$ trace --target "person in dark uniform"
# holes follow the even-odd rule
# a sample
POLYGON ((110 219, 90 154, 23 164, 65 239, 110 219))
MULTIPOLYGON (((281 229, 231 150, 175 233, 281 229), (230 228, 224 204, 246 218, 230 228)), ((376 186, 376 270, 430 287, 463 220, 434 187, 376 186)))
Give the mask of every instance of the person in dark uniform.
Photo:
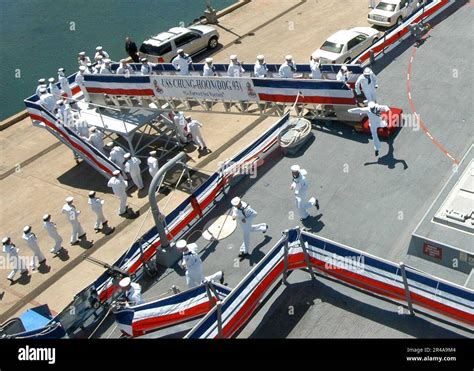
POLYGON ((138 49, 134 41, 129 38, 131 37, 126 37, 125 42, 125 49, 128 54, 132 59, 134 62, 135 63, 139 63, 138 49))

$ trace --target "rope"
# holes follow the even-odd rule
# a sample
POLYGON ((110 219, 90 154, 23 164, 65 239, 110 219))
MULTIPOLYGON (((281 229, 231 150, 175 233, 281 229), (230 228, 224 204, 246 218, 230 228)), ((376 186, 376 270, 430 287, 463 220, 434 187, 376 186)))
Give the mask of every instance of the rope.
POLYGON ((290 147, 301 139, 308 135, 311 131, 311 128, 310 122, 304 119, 300 119, 298 120, 303 120, 308 124, 303 127, 290 126, 287 131, 283 131, 279 134, 279 138, 280 146, 285 148, 286 147, 290 147), (290 133, 291 132, 293 134, 290 139, 282 137, 286 134, 290 133))

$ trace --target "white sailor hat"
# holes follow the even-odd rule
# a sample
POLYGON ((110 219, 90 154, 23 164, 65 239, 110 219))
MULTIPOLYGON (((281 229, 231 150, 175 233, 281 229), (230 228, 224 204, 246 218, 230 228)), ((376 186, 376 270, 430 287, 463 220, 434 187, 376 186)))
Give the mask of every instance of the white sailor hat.
POLYGON ((292 60, 293 59, 292 55, 286 55, 285 58, 285 60, 292 60))
POLYGON ((52 83, 56 80, 55 79, 54 77, 50 77, 48 80, 48 82, 52 83))
POLYGON ((81 71, 85 71, 86 70, 86 66, 80 66, 79 69, 81 71))
POLYGON ((96 192, 94 191, 90 191, 88 194, 89 198, 94 198, 96 194, 96 192))
POLYGON ((369 103, 368 101, 368 108, 371 109, 375 108, 376 104, 374 101, 370 101, 369 103))
POLYGON ((112 174, 115 176, 121 175, 119 174, 121 173, 120 170, 116 169, 118 170, 114 170, 112 174))
POLYGON ((185 117, 186 120, 190 120, 193 118, 189 115, 188 115, 186 116, 185 117))
POLYGON ((46 93, 47 91, 46 87, 41 87, 39 91, 41 92, 39 93, 46 93))
POLYGON ((4 244, 4 245, 8 243, 10 241, 10 237, 4 237, 2 240, 2 244, 4 244))
POLYGON ((59 105, 63 105, 64 103, 65 102, 61 99, 60 99, 56 101, 56 104, 59 105))
POLYGON ((95 126, 91 126, 93 127, 90 127, 89 131, 92 132, 96 132, 97 131, 97 127, 95 126))
POLYGON ((181 239, 177 241, 175 246, 178 250, 182 250, 186 248, 187 247, 187 243, 186 240, 182 239, 181 239))
POLYGON ((143 63, 148 62, 148 59, 146 58, 141 58, 141 62, 143 63))
POLYGON ((348 69, 346 65, 344 63, 341 67, 342 72, 343 71, 347 71, 348 69))
POLYGON ((84 56, 87 54, 83 51, 82 51, 77 54, 80 56, 84 56))
POLYGON ((370 75, 372 72, 372 70, 368 67, 366 67, 363 72, 364 75, 370 75))
POLYGON ((39 84, 45 84, 46 81, 45 78, 40 78, 38 81, 39 84))
POLYGON ((156 156, 157 152, 158 151, 152 150, 154 151, 150 151, 149 154, 151 156, 156 156))
POLYGON ((51 217, 51 215, 49 214, 44 214, 42 218, 43 221, 48 221, 51 217))
POLYGON ((126 153, 124 156, 125 159, 127 159, 131 158, 131 154, 130 153, 126 153))
POLYGON ((101 60, 103 59, 103 56, 102 55, 98 55, 96 58, 96 59, 101 60))
POLYGON ((177 53, 180 54, 184 52, 184 50, 180 48, 180 49, 177 50, 177 53))
POLYGON ((241 200, 239 197, 234 197, 231 201, 231 205, 234 206, 238 206, 240 204, 241 200))
POLYGON ((23 228, 23 233, 25 233, 25 234, 30 232, 31 230, 31 226, 27 225, 23 228))
POLYGON ((130 277, 126 277, 122 279, 119 282, 119 286, 122 288, 126 288, 130 286, 131 282, 131 278, 130 277))
POLYGON ((63 67, 59 68, 58 67, 58 72, 65 72, 65 68, 61 68, 63 67))
POLYGON ((237 55, 233 54, 234 55, 230 55, 230 60, 237 60, 237 55))
POLYGON ((112 61, 111 60, 107 58, 108 59, 104 59, 104 63, 107 64, 108 64, 112 61))
POLYGON ((111 140, 109 143, 108 141, 105 145, 105 147, 110 148, 112 148, 114 144, 111 140))
POLYGON ((72 203, 74 199, 72 196, 67 197, 65 200, 67 203, 72 203))
POLYGON ((213 58, 209 58, 211 57, 205 59, 206 64, 207 63, 212 63, 213 62, 213 58))
POLYGON ((96 49, 96 51, 100 51, 104 49, 103 48, 102 46, 97 46, 96 49))
POLYGON ((291 167, 291 171, 294 172, 299 172, 301 169, 302 168, 298 165, 292 165, 291 167))
POLYGON ((264 55, 257 55, 256 59, 257 57, 257 60, 264 60, 264 55))

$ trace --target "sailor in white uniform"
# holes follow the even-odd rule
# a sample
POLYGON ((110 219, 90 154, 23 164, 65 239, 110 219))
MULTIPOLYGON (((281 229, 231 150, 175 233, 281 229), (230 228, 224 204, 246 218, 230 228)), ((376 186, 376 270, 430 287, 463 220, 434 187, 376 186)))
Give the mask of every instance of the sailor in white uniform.
POLYGON ((182 268, 186 270, 186 281, 188 288, 192 288, 198 286, 202 284, 204 280, 212 282, 220 281, 221 285, 224 281, 224 271, 219 271, 209 276, 205 277, 203 270, 203 264, 201 259, 197 252, 197 246, 195 243, 189 244, 183 239, 176 241, 176 249, 183 254, 182 259, 179 264, 182 268))
POLYGON ((88 63, 91 63, 91 61, 89 57, 88 57, 84 51, 78 53, 78 62, 79 66, 87 66, 88 63))
POLYGON ((265 57, 262 55, 258 55, 256 59, 257 59, 255 64, 254 67, 254 76, 260 78, 268 77, 267 76, 268 72, 268 68, 265 61, 265 57))
POLYGON ((40 98, 39 102, 41 106, 42 106, 48 111, 53 114, 57 107, 57 103, 52 94, 48 93, 47 89, 46 87, 42 87, 41 89, 40 87, 40 98))
POLYGON ((141 162, 141 160, 136 157, 132 157, 130 153, 126 153, 124 156, 125 164, 125 170, 130 176, 133 182, 137 187, 140 190, 144 188, 143 180, 142 179, 140 166, 141 162))
POLYGON ((50 77, 48 80, 49 83, 48 87, 50 92, 56 100, 60 99, 62 98, 61 94, 61 90, 59 89, 55 83, 55 81, 54 77, 50 77))
POLYGON ((140 70, 142 75, 150 75, 154 74, 153 67, 157 66, 156 65, 156 64, 148 62, 148 59, 146 58, 142 58, 141 61, 142 65, 140 70))
POLYGON ((19 255, 19 249, 12 242, 10 237, 6 237, 2 239, 3 251, 7 256, 9 267, 13 267, 11 271, 6 278, 12 282, 13 282, 14 278, 17 273, 24 274, 28 272, 28 270, 25 265, 23 261, 19 255))
POLYGON ((177 132, 178 138, 181 142, 181 143, 185 144, 188 143, 188 136, 187 138, 188 130, 188 123, 182 111, 179 112, 173 116, 173 121, 177 132))
POLYGON ((366 98, 367 102, 377 102, 376 94, 376 90, 378 87, 377 78, 370 68, 364 68, 363 74, 359 76, 355 84, 355 92, 359 95, 363 92, 366 98))
POLYGON ((342 82, 346 83, 347 85, 350 77, 350 73, 346 65, 342 65, 336 76, 336 80, 342 82))
POLYGON ((68 101, 72 101, 72 97, 73 97, 72 93, 67 76, 65 74, 65 69, 63 68, 59 68, 58 71, 58 81, 60 84, 61 89, 66 95, 68 99, 68 101))
POLYGON ((188 130, 192 136, 194 142, 198 145, 200 151, 201 150, 205 150, 207 147, 201 132, 200 129, 202 125, 199 121, 195 120, 192 119, 191 116, 187 116, 186 118, 188 130))
POLYGON ((178 70, 180 75, 185 76, 189 75, 189 68, 192 63, 192 59, 191 58, 188 54, 184 53, 184 49, 179 49, 177 50, 178 56, 173 59, 172 64, 176 70, 178 70))
POLYGON ((264 223, 252 224, 254 220, 257 215, 256 211, 238 197, 234 197, 231 201, 233 207, 232 212, 232 216, 235 221, 236 218, 243 232, 243 242, 240 248, 240 252, 239 257, 245 257, 249 255, 250 247, 250 233, 259 231, 265 234, 268 229, 268 224, 264 223))
POLYGON ((92 146, 93 146, 102 153, 105 154, 104 147, 103 134, 94 126, 92 126, 89 130, 90 134, 89 137, 89 141, 92 146))
POLYGON ((40 89, 42 88, 46 88, 47 87, 46 83, 46 79, 45 78, 41 78, 38 80, 38 84, 36 90, 36 94, 39 98, 41 95, 40 89))
POLYGON ((381 118, 381 112, 387 112, 391 109, 385 105, 379 105, 374 102, 369 102, 367 107, 357 108, 353 108, 348 110, 349 113, 360 114, 367 114, 369 120, 369 124, 372 136, 374 143, 375 156, 378 156, 381 144, 377 132, 379 128, 383 128, 387 127, 387 122, 381 118))
POLYGON ((96 197, 96 192, 94 191, 90 191, 88 195, 89 196, 88 205, 89 203, 91 209, 94 213, 96 216, 96 220, 94 226, 94 230, 97 232, 101 230, 104 226, 108 222, 103 213, 103 208, 104 200, 103 200, 98 197, 96 197))
POLYGON ((114 170, 113 175, 108 182, 108 187, 112 188, 114 194, 119 198, 120 204, 118 211, 118 214, 121 216, 127 213, 127 196, 126 189, 128 185, 127 181, 125 181, 121 175, 120 170, 114 170))
POLYGON ((96 49, 95 58, 94 56, 95 61, 98 61, 100 56, 103 59, 108 59, 110 58, 108 53, 104 50, 102 46, 97 46, 96 49))
POLYGON ((104 59, 104 62, 100 69, 99 74, 114 74, 111 67, 111 60, 109 59, 104 59))
POLYGON ((86 74, 87 66, 80 66, 79 69, 78 73, 76 74, 75 81, 81 90, 85 102, 89 102, 90 101, 90 97, 85 86, 84 81, 84 75, 86 74))
POLYGON ((66 204, 63 205, 62 212, 67 218, 71 225, 72 231, 70 240, 70 244, 73 245, 77 244, 81 238, 83 238, 86 234, 83 229, 79 221, 80 211, 76 209, 75 205, 73 203, 74 197, 70 196, 66 198, 66 204))
POLYGON ((299 165, 292 165, 291 169, 293 181, 290 187, 290 189, 294 191, 296 204, 300 217, 301 222, 302 221, 309 217, 307 210, 312 207, 316 206, 319 210, 319 204, 315 197, 311 197, 307 202, 307 193, 308 185, 306 181, 306 175, 307 173, 305 169, 301 169, 299 165))
POLYGON ((279 69, 279 73, 280 77, 285 78, 293 78, 294 74, 297 70, 296 66, 291 55, 286 55, 285 58, 285 62, 281 65, 279 69))
MULTIPOLYGON (((124 164, 125 160, 124 156, 126 152, 125 151, 122 147, 118 146, 114 146, 110 152, 109 159, 113 162, 123 171, 125 171, 125 168, 124 164)), ((107 144, 110 145, 110 142, 107 144)))
POLYGON ((119 66, 116 71, 116 74, 120 75, 124 75, 128 76, 134 73, 134 71, 132 67, 128 64, 127 59, 121 59, 120 62, 119 66))
POLYGON ((324 78, 322 77, 320 61, 321 60, 317 57, 313 57, 311 54, 310 59, 310 65, 311 73, 310 77, 313 79, 320 79, 324 78))
POLYGON ((158 151, 151 151, 149 152, 149 156, 147 159, 147 164, 149 173, 152 178, 153 178, 158 171, 159 170, 158 159, 156 158, 157 152, 158 151))
POLYGON ((51 238, 53 239, 54 243, 54 245, 50 250, 51 253, 56 254, 60 252, 62 248, 62 245, 63 239, 59 234, 57 230, 57 227, 55 223, 51 221, 51 215, 49 214, 45 214, 42 219, 43 221, 43 227, 51 238))
POLYGON ((126 301, 129 306, 133 306, 143 304, 143 301, 141 293, 142 289, 138 283, 132 282, 130 277, 126 277, 120 280, 119 285, 124 294, 126 301))
POLYGON ((33 253, 33 258, 29 266, 35 271, 38 262, 38 266, 42 264, 46 261, 46 258, 41 251, 38 242, 36 235, 32 231, 31 226, 24 226, 22 238, 26 241, 29 248, 33 253))
POLYGON ((203 76, 205 77, 209 77, 216 76, 216 72, 215 71, 216 69, 214 65, 213 64, 213 58, 207 58, 206 57, 205 62, 203 69, 203 76))
POLYGON ((245 71, 243 67, 242 66, 243 63, 239 61, 237 55, 231 55, 230 57, 230 61, 231 61, 228 67, 227 74, 230 77, 241 77, 242 75, 245 71))

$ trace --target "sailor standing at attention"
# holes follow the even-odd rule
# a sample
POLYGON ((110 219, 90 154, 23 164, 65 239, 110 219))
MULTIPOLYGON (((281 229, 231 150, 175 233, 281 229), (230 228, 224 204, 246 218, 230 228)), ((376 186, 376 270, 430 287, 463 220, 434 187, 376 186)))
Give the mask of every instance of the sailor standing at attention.
POLYGON ((122 178, 120 170, 114 170, 113 175, 108 182, 108 187, 112 188, 113 193, 119 198, 120 204, 118 211, 118 213, 121 217, 127 213, 127 195, 126 190, 128 183, 122 178))
POLYGON ((152 75, 153 73, 153 67, 157 66, 156 65, 156 64, 148 62, 148 59, 146 58, 142 58, 141 61, 142 65, 140 70, 142 75, 152 75))
POLYGON ((61 89, 66 95, 68 99, 68 102, 71 102, 73 97, 72 93, 67 76, 65 74, 65 69, 63 68, 59 68, 58 71, 58 81, 60 84, 61 89))
POLYGON ((294 73, 297 71, 296 66, 291 55, 286 55, 285 58, 285 62, 281 65, 279 69, 279 73, 280 77, 285 78, 293 78, 294 73))
POLYGON ((237 55, 231 55, 230 57, 230 61, 231 61, 228 67, 227 74, 230 77, 241 77, 242 75, 245 71, 243 67, 242 66, 243 63, 239 61, 237 55))
POLYGON ((232 212, 232 216, 235 221, 236 218, 243 232, 243 242, 240 248, 240 253, 238 256, 243 258, 249 256, 250 246, 250 233, 259 231, 265 234, 268 229, 268 224, 264 223, 256 224, 251 224, 257 215, 256 211, 250 207, 250 205, 241 200, 239 197, 235 197, 231 200, 231 204, 233 207, 232 212))
POLYGON ((149 152, 149 156, 147 159, 147 163, 149 172, 151 177, 153 178, 158 171, 159 170, 158 159, 156 158, 157 152, 158 151, 151 151, 149 152))
POLYGON ((205 77, 209 77, 216 76, 216 72, 215 71, 216 69, 214 65, 213 64, 213 58, 206 58, 205 63, 203 69, 203 76, 205 77))
POLYGON ((293 181, 290 187, 290 189, 294 191, 296 204, 300 217, 300 220, 303 221, 309 217, 307 210, 315 205, 318 210, 319 208, 319 204, 315 197, 311 197, 307 202, 307 193, 308 185, 306 181, 306 176, 307 172, 298 165, 291 166, 292 177, 293 181))
POLYGON ((192 63, 192 59, 191 58, 188 54, 184 53, 184 49, 179 49, 177 50, 178 56, 173 59, 172 64, 176 70, 178 70, 180 75, 185 76, 189 75, 189 67, 192 63))
POLYGON ((142 179, 140 166, 141 162, 141 160, 136 157, 132 156, 129 152, 124 155, 125 165, 125 170, 130 176, 134 184, 137 186, 138 190, 140 190, 144 188, 143 180, 142 179))
POLYGON ((260 78, 268 77, 267 76, 268 72, 268 68, 265 61, 265 57, 262 55, 258 55, 256 59, 257 59, 255 64, 254 67, 254 76, 260 78))
POLYGON ((108 222, 103 213, 103 208, 104 200, 103 200, 98 197, 96 197, 96 192, 94 191, 90 191, 88 195, 89 197, 88 204, 90 205, 91 209, 96 215, 96 221, 94 227, 95 232, 99 232, 108 222))

